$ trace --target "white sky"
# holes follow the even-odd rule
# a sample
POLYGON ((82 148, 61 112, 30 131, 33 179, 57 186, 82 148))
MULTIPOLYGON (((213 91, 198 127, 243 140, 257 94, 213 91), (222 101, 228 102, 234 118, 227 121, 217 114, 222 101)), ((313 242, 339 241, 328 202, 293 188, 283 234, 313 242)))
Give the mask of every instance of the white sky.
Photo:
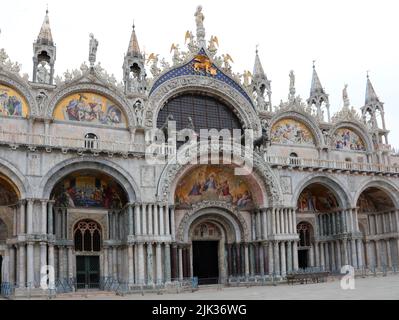
POLYGON ((169 52, 172 43, 178 43, 183 47, 186 29, 195 31, 194 13, 198 4, 203 6, 207 39, 212 35, 218 36, 220 44, 219 53, 229 53, 234 59, 233 71, 238 72, 248 69, 252 72, 256 44, 258 44, 263 67, 272 83, 274 105, 287 98, 289 81, 288 74, 291 69, 295 70, 297 93, 308 99, 312 72, 312 60, 316 60, 317 70, 322 83, 330 97, 332 114, 342 107, 342 90, 345 83, 349 84, 348 92, 352 105, 359 109, 364 103, 366 80, 366 71, 370 70, 371 79, 378 95, 385 104, 386 122, 391 131, 389 143, 399 148, 399 129, 396 125, 399 119, 399 43, 398 39, 399 23, 399 4, 397 0, 330 0, 239 0, 169 0, 165 1, 123 0, 15 0, 2 1, 0 15, 0 48, 4 47, 12 60, 22 63, 22 72, 31 74, 32 64, 32 44, 39 32, 48 2, 53 38, 57 45, 56 74, 62 74, 68 69, 79 68, 82 62, 88 59, 89 33, 93 32, 99 43, 97 59, 106 70, 120 81, 122 77, 123 56, 127 49, 134 19, 141 49, 148 53, 155 52, 168 59, 172 56, 169 52))

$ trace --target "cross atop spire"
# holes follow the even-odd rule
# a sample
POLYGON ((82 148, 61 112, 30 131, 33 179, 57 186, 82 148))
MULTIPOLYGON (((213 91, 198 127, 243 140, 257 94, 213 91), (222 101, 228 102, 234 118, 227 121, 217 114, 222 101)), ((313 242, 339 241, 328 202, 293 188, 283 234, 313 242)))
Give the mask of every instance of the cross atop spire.
POLYGON ((37 42, 40 43, 47 45, 53 45, 53 41, 51 29, 49 19, 49 17, 48 12, 49 14, 48 7, 47 6, 46 13, 46 14, 37 39, 37 42))
POLYGON ((366 92, 365 101, 365 105, 367 105, 374 102, 380 102, 378 97, 371 82, 369 75, 369 73, 367 70, 367 81, 366 92))
POLYGON ((261 78, 267 79, 258 54, 258 44, 256 47, 256 53, 254 67, 253 72, 253 76, 254 78, 263 79, 261 78))
POLYGON ((310 95, 311 97, 316 94, 324 94, 324 90, 316 70, 315 63, 316 62, 314 59, 313 64, 313 71, 311 87, 310 91, 310 95))
POLYGON ((132 54, 134 56, 140 56, 141 54, 141 53, 135 30, 135 25, 133 20, 132 32, 129 44, 128 50, 128 54, 132 54))

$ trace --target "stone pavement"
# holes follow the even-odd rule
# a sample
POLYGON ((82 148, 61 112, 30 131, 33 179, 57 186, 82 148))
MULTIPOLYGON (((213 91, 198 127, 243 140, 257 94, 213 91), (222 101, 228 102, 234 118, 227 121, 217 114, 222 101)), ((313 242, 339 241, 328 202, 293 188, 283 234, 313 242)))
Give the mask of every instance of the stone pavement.
POLYGON ((340 286, 340 281, 336 281, 316 284, 299 284, 291 285, 283 284, 276 286, 228 288, 223 288, 220 290, 214 287, 210 287, 202 288, 195 292, 191 292, 176 294, 146 294, 143 296, 139 294, 124 296, 118 296, 112 293, 107 293, 103 292, 99 293, 90 292, 86 295, 80 292, 56 297, 56 300, 68 300, 72 299, 95 300, 278 300, 282 299, 291 300, 296 300, 300 299, 309 300, 358 300, 369 299, 378 300, 382 299, 393 300, 399 300, 399 275, 389 275, 385 277, 381 276, 364 278, 357 278, 355 284, 355 290, 343 290, 340 286))

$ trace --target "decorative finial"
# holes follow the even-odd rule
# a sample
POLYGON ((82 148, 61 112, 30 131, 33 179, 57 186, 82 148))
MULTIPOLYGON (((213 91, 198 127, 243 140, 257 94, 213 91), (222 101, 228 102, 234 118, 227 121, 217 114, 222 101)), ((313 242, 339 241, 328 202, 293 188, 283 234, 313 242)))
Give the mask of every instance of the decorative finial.
POLYGON ((260 44, 256 44, 256 54, 258 54, 258 53, 259 49, 258 51, 259 45, 260 44))
POLYGON ((316 60, 313 60, 313 69, 315 69, 315 66, 316 60))
POLYGON ((46 14, 47 16, 49 12, 48 7, 48 2, 46 5, 46 14))
POLYGON ((133 19, 133 26, 132 27, 134 31, 135 29, 135 23, 133 19))
POLYGON ((370 71, 368 70, 366 71, 367 75, 367 79, 369 79, 369 75, 370 71))

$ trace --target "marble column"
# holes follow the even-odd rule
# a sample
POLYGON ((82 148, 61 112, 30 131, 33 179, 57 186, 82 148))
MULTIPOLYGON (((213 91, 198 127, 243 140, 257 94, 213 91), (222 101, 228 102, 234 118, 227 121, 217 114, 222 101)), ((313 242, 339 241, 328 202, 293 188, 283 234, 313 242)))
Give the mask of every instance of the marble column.
POLYGON ((48 221, 48 234, 54 234, 54 213, 53 211, 54 201, 49 201, 48 204, 48 217, 47 215, 48 221))
POLYGON ((292 246, 292 242, 288 241, 290 242, 287 242, 287 272, 290 273, 292 272, 293 267, 293 263, 292 246))
POLYGON ((331 254, 331 265, 332 271, 338 270, 337 269, 336 262, 335 245, 334 241, 333 241, 329 243, 331 251, 330 250, 331 254))
POLYGON ((170 229, 170 220, 169 209, 167 205, 165 205, 161 204, 162 208, 164 212, 165 220, 164 218, 165 228, 165 234, 169 236, 171 234, 170 229))
POLYGON ((112 262, 113 268, 112 266, 113 272, 113 277, 116 279, 118 279, 118 271, 119 273, 118 266, 118 256, 117 247, 115 246, 113 247, 112 248, 112 262))
POLYGON ((274 207, 271 211, 272 217, 272 234, 275 235, 277 234, 276 219, 276 210, 274 207))
POLYGON ((26 255, 25 250, 26 252, 25 244, 19 244, 18 250, 19 256, 19 269, 18 267, 19 275, 19 287, 22 288, 26 286, 26 255))
POLYGON ((172 205, 170 208, 170 214, 171 230, 172 239, 174 242, 175 238, 175 213, 174 208, 172 205))
POLYGON ((281 242, 280 244, 281 266, 281 274, 283 277, 286 276, 286 244, 285 242, 281 242))
POLYGON ((144 284, 145 280, 144 266, 144 247, 143 243, 139 243, 137 246, 138 250, 138 281, 140 284, 144 284))
POLYGON ((266 240, 268 236, 267 227, 267 222, 266 209, 263 209, 262 212, 262 239, 265 240, 266 240))
POLYGON ((292 213, 291 209, 287 209, 288 221, 288 234, 294 234, 293 228, 292 217, 293 219, 292 214, 292 213))
POLYGON ((153 212, 152 207, 153 209, 153 204, 148 204, 147 209, 148 225, 148 235, 153 235, 153 212))
POLYGON ((178 250, 178 256, 179 266, 178 270, 179 278, 180 281, 183 281, 183 251, 181 247, 179 247, 178 250))
POLYGON ((325 258, 324 247, 324 243, 320 243, 319 247, 320 247, 320 265, 324 270, 326 266, 325 263, 325 258))
POLYGON ((331 270, 330 259, 330 250, 328 242, 324 243, 325 262, 325 267, 326 265, 327 270, 331 270))
POLYGON ((276 274, 279 275, 280 275, 280 257, 279 242, 275 241, 274 244, 274 263, 275 261, 274 269, 276 274))
POLYGON ((10 245, 8 251, 9 249, 9 280, 12 284, 16 284, 16 273, 15 275, 16 267, 16 262, 15 247, 12 245, 10 245))
POLYGON ((171 282, 171 261, 170 246, 169 244, 165 244, 165 260, 164 264, 165 276, 165 282, 167 283, 171 282))
POLYGON ((264 248, 263 243, 260 243, 259 246, 259 257, 260 273, 263 277, 265 273, 264 254, 264 248))
POLYGON ((147 235, 147 209, 148 205, 143 203, 141 212, 142 220, 142 233, 143 235, 147 235))
POLYGON ((108 276, 109 278, 108 263, 109 265, 108 256, 108 249, 109 248, 105 247, 103 249, 103 277, 107 278, 108 276))
POLYGON ((157 284, 161 284, 163 279, 162 278, 162 256, 161 245, 162 244, 158 243, 156 245, 156 282, 157 284))
POLYGON ((141 225, 141 207, 140 205, 136 203, 134 207, 134 229, 135 235, 140 235, 142 234, 141 225))
POLYGON ((19 232, 20 234, 24 234, 26 233, 25 218, 25 200, 21 200, 20 203, 20 212, 19 216, 20 220, 19 223, 19 232))
POLYGON ((152 243, 147 243, 147 283, 151 285, 152 284, 153 284, 154 277, 153 270, 153 247, 152 243))
POLYGON ((362 241, 361 239, 357 239, 356 242, 357 251, 358 261, 358 267, 361 268, 364 266, 363 259, 363 254, 362 241))
POLYGON ((293 243, 293 253, 292 251, 293 257, 293 270, 295 271, 299 269, 298 262, 298 243, 299 242, 295 241, 293 243))
MULTIPOLYGON (((395 228, 396 232, 399 232, 399 212, 397 209, 395 212, 395 228)), ((398 249, 399 251, 399 247, 398 245, 398 249)), ((399 259, 399 254, 398 257, 399 259)))
POLYGON ((356 270, 358 267, 357 261, 356 248, 356 240, 352 239, 351 244, 352 261, 352 265, 356 270))
POLYGON ((159 222, 159 210, 160 212, 159 205, 157 204, 154 205, 154 210, 153 212, 154 216, 153 220, 154 226, 154 235, 156 236, 160 235, 160 230, 158 220, 159 222))
POLYGON ((268 256, 268 269, 269 275, 272 275, 274 271, 274 264, 273 249, 272 242, 268 242, 267 244, 268 256))
POLYGON ((281 221, 280 214, 280 209, 276 209, 276 232, 277 234, 281 234, 281 230, 280 221, 281 221))
POLYGON ((248 244, 244 244, 244 248, 245 262, 245 277, 248 277, 249 275, 249 251, 248 244))
POLYGON ((376 240, 375 241, 375 248, 376 264, 377 268, 381 268, 381 252, 380 241, 376 240))
POLYGON ((320 243, 316 242, 314 243, 315 259, 315 265, 316 267, 320 267, 321 265, 320 257, 319 244, 320 243))
POLYGON ((30 199, 28 200, 27 201, 27 234, 32 234, 33 232, 33 201, 34 200, 30 199))
POLYGON ((47 222, 48 224, 47 217, 47 200, 42 200, 41 203, 41 217, 40 221, 41 225, 41 233, 43 234, 47 234, 47 222))
POLYGON ((72 247, 68 247, 68 278, 72 278, 74 277, 73 266, 73 249, 72 247))
POLYGON ((342 266, 342 260, 341 247, 340 242, 338 239, 336 242, 336 248, 337 264, 337 269, 339 269, 340 270, 342 266))
POLYGON ((47 244, 43 242, 41 242, 40 245, 40 278, 45 275, 47 274, 47 268, 46 270, 47 262, 47 244), (44 272, 44 274, 41 273, 44 272))
POLYGON ((386 240, 386 244, 387 260, 387 267, 392 267, 392 258, 391 251, 390 240, 388 239, 386 240))
POLYGON ((343 253, 343 261, 344 265, 348 265, 349 263, 348 256, 348 252, 347 241, 345 238, 342 243, 343 253))
POLYGON ((133 251, 133 247, 132 245, 128 245, 128 280, 129 284, 132 284, 134 281, 134 266, 133 251))
POLYGON ((27 246, 27 280, 28 286, 34 287, 34 248, 33 243, 28 243, 27 246))
POLYGON ((314 251, 314 247, 312 246, 309 251, 309 255, 310 265, 311 267, 315 267, 316 266, 315 264, 314 251))
POLYGON ((133 204, 128 204, 128 235, 133 235, 134 233, 134 226, 133 209, 133 204))
POLYGON ((159 208, 159 218, 160 234, 161 236, 165 235, 165 231, 164 216, 164 207, 161 205, 159 208))
MULTIPOLYGON (((55 278, 55 273, 56 271, 54 251, 54 246, 53 244, 49 244, 48 247, 48 265, 53 268, 54 272, 54 278, 52 279, 50 276, 50 280, 53 280, 54 282, 55 278)), ((54 286, 54 283, 51 285, 54 286)))

